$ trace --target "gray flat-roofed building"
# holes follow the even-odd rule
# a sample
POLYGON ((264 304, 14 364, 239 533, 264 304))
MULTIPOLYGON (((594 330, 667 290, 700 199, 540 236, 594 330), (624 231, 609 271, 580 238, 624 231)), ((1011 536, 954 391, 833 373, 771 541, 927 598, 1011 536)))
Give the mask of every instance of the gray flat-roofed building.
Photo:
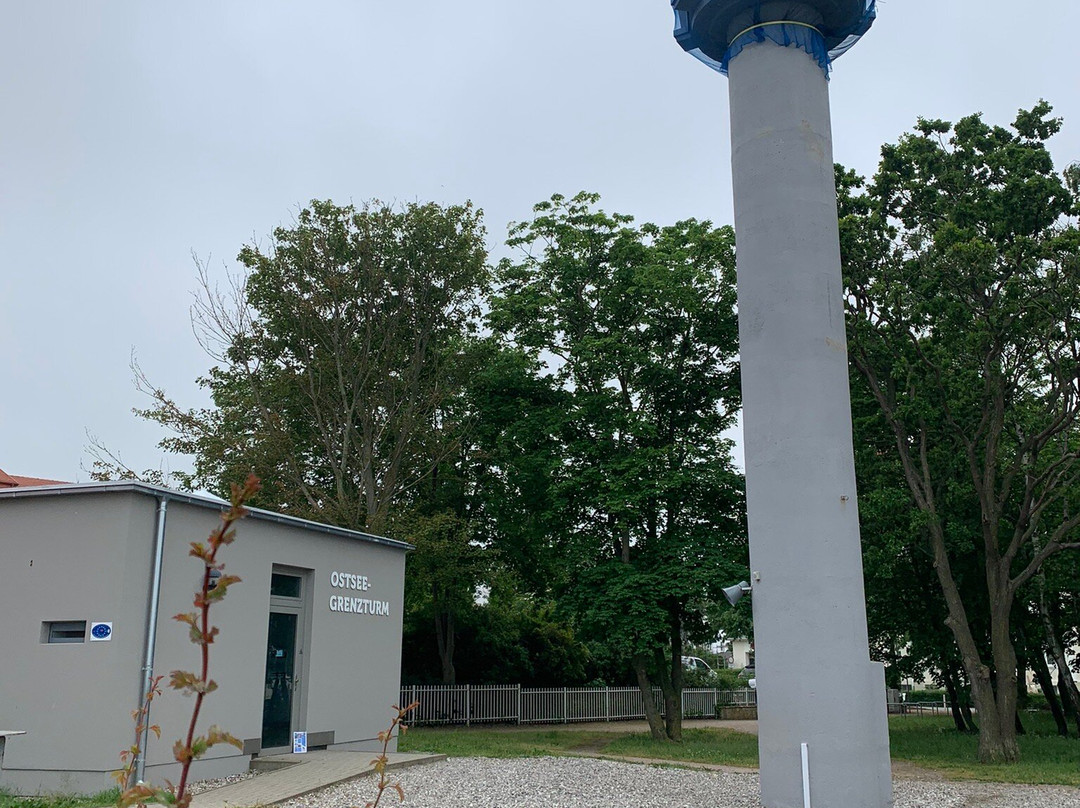
MULTIPOLYGON (((111 773, 120 767, 119 752, 134 743, 133 710, 138 709, 150 658, 154 675, 165 675, 163 694, 153 702, 151 721, 162 728, 161 740, 149 736, 144 764, 146 780, 157 783, 179 776, 171 747, 186 731, 193 701, 166 687, 170 670, 199 671, 199 649, 173 615, 193 610, 192 599, 202 575, 202 562, 188 555, 191 541, 204 541, 218 523, 223 502, 133 482, 0 489, 0 730, 26 732, 8 740, 0 765, 0 789, 26 794, 53 791, 90 793, 113 787, 111 773)), ((192 772, 199 779, 247 771, 252 755, 292 751, 293 732, 305 732, 308 748, 372 750, 380 747, 376 734, 388 724, 399 694, 405 543, 254 509, 239 525, 237 542, 222 549, 219 558, 242 582, 230 588, 226 599, 211 609, 211 621, 221 632, 211 647, 210 676, 220 687, 205 701, 199 731, 216 724, 245 742, 243 752, 230 745, 215 746, 192 772)))

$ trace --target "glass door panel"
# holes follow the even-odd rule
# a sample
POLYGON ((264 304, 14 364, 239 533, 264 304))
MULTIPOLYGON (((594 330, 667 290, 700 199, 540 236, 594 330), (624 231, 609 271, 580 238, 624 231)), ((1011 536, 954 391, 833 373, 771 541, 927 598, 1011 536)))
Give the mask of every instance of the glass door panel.
POLYGON ((291 747, 291 726, 293 698, 295 682, 295 658, 298 615, 293 613, 270 612, 267 650, 262 730, 262 746, 264 750, 282 747, 291 747))

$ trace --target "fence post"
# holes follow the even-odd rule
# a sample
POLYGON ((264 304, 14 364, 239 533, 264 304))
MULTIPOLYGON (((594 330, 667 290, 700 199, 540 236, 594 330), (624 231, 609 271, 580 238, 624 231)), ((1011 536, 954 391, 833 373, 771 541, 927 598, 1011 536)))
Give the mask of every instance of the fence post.
POLYGON ((564 700, 564 704, 563 723, 569 723, 569 689, 566 687, 563 688, 564 700))
POLYGON ((466 715, 466 725, 471 727, 471 702, 470 685, 466 684, 465 689, 466 715))
POLYGON ((521 687, 520 683, 516 685, 516 701, 517 707, 516 711, 517 723, 519 726, 522 722, 522 698, 521 687))
POLYGON ((610 701, 610 687, 605 685, 605 721, 610 722, 611 718, 610 701))

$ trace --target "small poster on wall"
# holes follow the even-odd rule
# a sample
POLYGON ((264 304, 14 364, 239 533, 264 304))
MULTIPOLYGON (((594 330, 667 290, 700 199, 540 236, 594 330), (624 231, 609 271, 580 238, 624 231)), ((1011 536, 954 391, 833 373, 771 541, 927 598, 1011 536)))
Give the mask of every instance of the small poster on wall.
POLYGON ((293 732, 293 754, 301 754, 307 752, 307 732, 293 732))

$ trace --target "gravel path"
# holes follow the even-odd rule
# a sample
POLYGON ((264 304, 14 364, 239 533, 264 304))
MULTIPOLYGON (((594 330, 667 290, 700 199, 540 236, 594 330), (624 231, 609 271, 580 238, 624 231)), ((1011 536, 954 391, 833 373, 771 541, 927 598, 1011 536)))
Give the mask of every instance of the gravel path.
MULTIPOLYGON (((400 780, 406 794, 405 808, 759 808, 757 775, 718 773, 586 759, 549 757, 513 759, 458 758, 392 773, 392 779, 400 780)), ((1080 808, 1080 790, 1071 788, 969 783, 899 781, 895 783, 895 808, 1080 808)), ((374 797, 374 780, 366 776, 283 804, 284 808, 343 808, 361 806, 374 797)), ((380 805, 398 806, 397 794, 389 792, 380 805)))

